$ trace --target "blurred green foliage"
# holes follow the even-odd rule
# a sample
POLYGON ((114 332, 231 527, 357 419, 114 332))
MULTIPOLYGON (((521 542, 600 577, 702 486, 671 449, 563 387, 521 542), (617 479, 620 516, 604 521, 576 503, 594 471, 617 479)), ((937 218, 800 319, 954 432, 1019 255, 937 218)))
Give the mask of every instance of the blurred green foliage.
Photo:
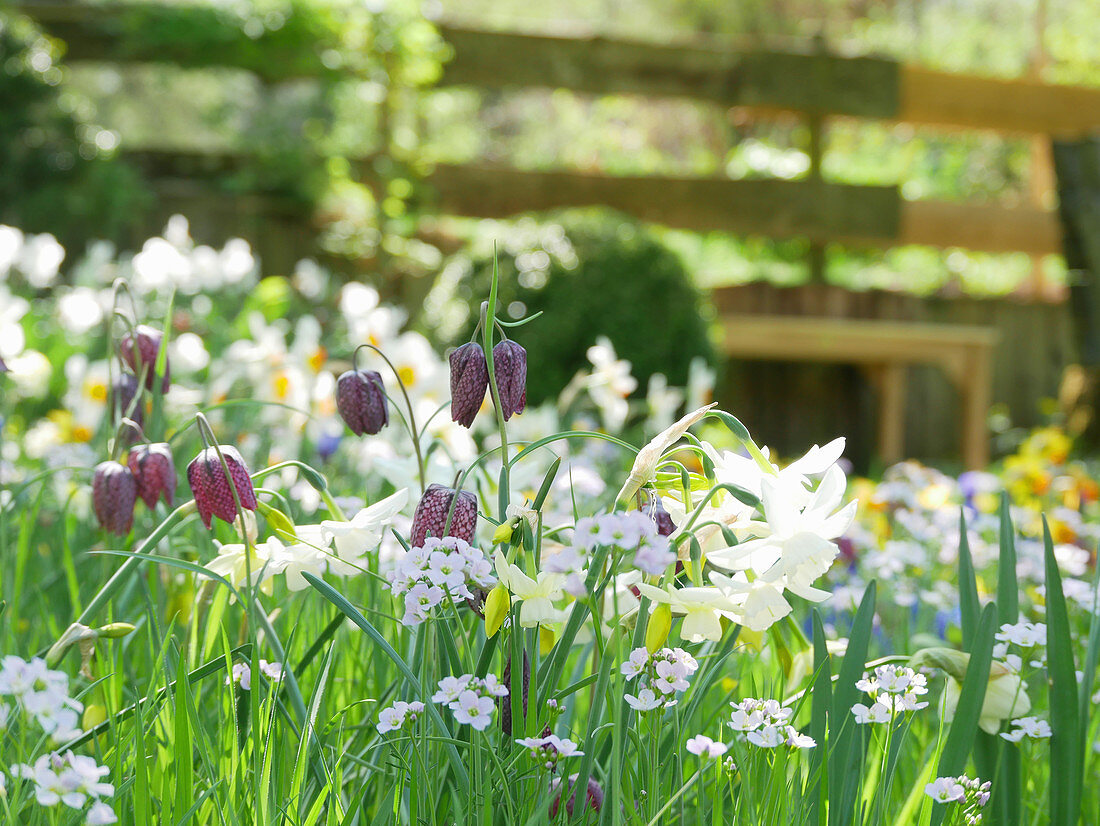
POLYGON ((689 363, 698 356, 712 364, 715 357, 701 310, 701 298, 679 256, 647 229, 627 216, 603 210, 575 210, 548 217, 544 223, 496 224, 486 227, 451 270, 458 277, 450 289, 463 308, 471 308, 450 343, 457 345, 469 339, 477 322, 477 309, 469 301, 488 294, 495 254, 500 270, 500 317, 511 321, 543 311, 545 315, 508 333, 533 354, 528 373, 528 394, 532 405, 556 398, 580 368, 590 367, 585 353, 600 335, 609 338, 618 356, 630 361, 642 393, 651 374, 663 373, 674 387, 687 384, 689 363))

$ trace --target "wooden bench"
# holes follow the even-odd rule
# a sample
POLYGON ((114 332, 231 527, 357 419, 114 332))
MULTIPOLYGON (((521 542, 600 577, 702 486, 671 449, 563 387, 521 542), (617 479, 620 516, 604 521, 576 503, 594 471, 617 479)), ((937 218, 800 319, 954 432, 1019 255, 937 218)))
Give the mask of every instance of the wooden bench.
POLYGON ((971 326, 832 319, 785 316, 723 314, 721 318, 724 331, 724 352, 735 358, 800 362, 811 361, 855 364, 867 370, 878 390, 878 453, 883 460, 891 463, 905 458, 906 368, 914 364, 928 364, 942 368, 959 392, 962 410, 961 445, 963 460, 970 470, 985 467, 989 460, 989 441, 986 419, 992 396, 992 351, 1000 335, 993 329, 971 326))

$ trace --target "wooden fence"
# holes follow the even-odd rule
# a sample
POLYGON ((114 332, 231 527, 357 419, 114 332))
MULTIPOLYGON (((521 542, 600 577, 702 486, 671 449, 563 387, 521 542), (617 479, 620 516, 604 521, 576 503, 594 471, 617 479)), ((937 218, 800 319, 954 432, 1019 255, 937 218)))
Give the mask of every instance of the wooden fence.
MULTIPOLYGON (((1048 85, 1032 80, 1001 80, 953 75, 873 57, 848 57, 826 52, 811 42, 778 50, 740 41, 699 40, 669 45, 574 34, 567 36, 486 31, 443 23, 441 32, 454 51, 440 83, 488 88, 562 87, 583 93, 687 98, 724 107, 745 107, 761 117, 792 112, 808 120, 811 131, 809 176, 803 180, 732 180, 720 178, 620 177, 569 171, 532 171, 479 164, 437 166, 426 175, 433 208, 446 214, 493 218, 566 206, 608 205, 650 222, 681 228, 811 240, 811 263, 820 269, 824 242, 880 247, 914 244, 995 252, 1020 251, 1036 257, 1060 252, 1060 230, 1055 214, 1038 203, 1015 207, 902 199, 899 186, 857 186, 821 180, 821 137, 830 117, 857 118, 960 130, 978 129, 1031 137, 1040 151, 1051 136, 1075 137, 1100 128, 1100 89, 1048 85)), ((854 293, 820 284, 788 289, 757 284, 717 291, 714 301, 725 311, 970 323, 992 326, 1002 331, 993 395, 1019 424, 1037 421, 1037 399, 1054 393, 1063 366, 1074 359, 1066 305, 962 298, 925 298, 885 292, 854 293)), ((871 430, 869 391, 846 367, 741 364, 731 370, 729 385, 739 412, 782 447, 838 431, 871 430), (814 401, 779 424, 768 412, 795 397, 814 401)), ((19 6, 68 43, 70 60, 153 61, 189 66, 238 65, 273 81, 322 71, 300 61, 254 61, 263 37, 250 50, 230 49, 200 53, 163 44, 145 50, 131 39, 120 49, 126 7, 37 0, 19 6)), ((954 404, 946 381, 931 370, 917 369, 911 387, 907 441, 915 455, 941 456, 954 451, 954 404)), ((177 184, 186 184, 189 159, 145 158, 177 184)), ((207 159, 215 169, 231 159, 207 159)))

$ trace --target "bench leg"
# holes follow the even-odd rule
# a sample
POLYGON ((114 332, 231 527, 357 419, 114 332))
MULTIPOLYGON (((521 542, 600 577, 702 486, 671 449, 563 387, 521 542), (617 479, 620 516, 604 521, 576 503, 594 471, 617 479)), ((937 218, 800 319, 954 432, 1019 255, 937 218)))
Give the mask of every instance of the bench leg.
POLYGON ((877 369, 878 401, 878 451, 880 459, 888 465, 905 459, 905 419, 907 376, 906 367, 901 364, 884 364, 877 369))

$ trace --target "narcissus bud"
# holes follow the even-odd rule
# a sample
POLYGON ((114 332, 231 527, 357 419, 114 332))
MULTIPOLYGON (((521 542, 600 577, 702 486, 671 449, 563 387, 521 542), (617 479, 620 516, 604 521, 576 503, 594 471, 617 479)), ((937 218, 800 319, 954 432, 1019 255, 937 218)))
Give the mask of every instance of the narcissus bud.
MULTIPOLYGON (((588 806, 595 811, 600 811, 604 800, 604 794, 602 788, 596 780, 590 777, 588 781, 586 798, 588 806)), ((566 803, 566 812, 571 817, 573 813, 576 796, 575 784, 578 778, 578 774, 572 774, 569 779, 571 795, 566 803)), ((557 816, 561 796, 560 792, 551 803, 549 814, 551 820, 557 816)), ((560 780, 556 785, 560 787, 560 780)))
POLYGON ((449 358, 452 420, 469 429, 480 407, 489 384, 487 362, 483 349, 475 342, 470 342, 453 350, 449 358))
POLYGON ((134 477, 138 495, 149 509, 153 509, 158 498, 162 496, 168 506, 172 506, 177 480, 176 473, 170 447, 167 443, 158 443, 150 445, 138 444, 129 451, 128 465, 134 477))
POLYGON ((499 396, 501 412, 506 422, 513 414, 522 413, 526 404, 527 353, 522 346, 512 340, 502 340, 493 347, 494 373, 499 396))
MULTIPOLYGON (((127 416, 141 427, 144 423, 144 407, 140 401, 133 403, 135 397, 139 391, 138 380, 133 374, 123 373, 114 379, 110 392, 109 406, 113 414, 114 420, 118 421, 127 416)), ((127 439, 133 438, 135 434, 127 433, 127 439)))
POLYGON ((507 588, 501 584, 497 584, 489 593, 485 600, 484 610, 486 638, 492 638, 501 627, 510 610, 510 594, 507 588))
POLYGON ((473 493, 466 491, 457 491, 439 484, 433 484, 428 486, 415 510, 411 531, 410 542, 412 547, 421 547, 428 536, 441 538, 445 535, 457 537, 469 543, 473 542, 477 521, 477 500, 473 493), (444 529, 450 509, 454 499, 454 508, 449 528, 444 534, 444 529))
POLYGON ((388 404, 381 375, 377 371, 349 370, 341 375, 337 381, 336 394, 337 408, 341 417, 352 431, 359 436, 366 434, 375 435, 388 424, 388 404))
MULTIPOLYGON (((522 712, 525 720, 527 715, 531 673, 530 662, 525 650, 523 656, 523 667, 521 680, 522 690, 522 712)), ((501 730, 506 735, 512 735, 512 715, 511 694, 501 697, 498 702, 501 706, 501 730)), ((510 657, 504 669, 501 682, 511 692, 511 669, 512 661, 510 657)))
MULTIPOLYGON (((150 390, 154 389, 156 361, 163 336, 161 332, 147 325, 138 325, 132 334, 128 332, 120 341, 119 352, 122 359, 135 374, 140 374, 143 368, 146 372, 145 385, 150 390)), ((169 386, 169 365, 166 357, 165 367, 160 386, 161 392, 166 392, 169 386)))
POLYGON ((116 461, 104 461, 95 468, 93 483, 93 509, 100 525, 109 532, 124 536, 129 533, 132 525, 136 493, 136 484, 132 473, 129 468, 116 461))
MULTIPOLYGON (((200 517, 207 528, 211 527, 213 515, 232 525, 238 515, 231 487, 222 466, 217 449, 208 446, 188 465, 187 475, 200 517)), ((231 446, 221 446, 220 450, 224 458, 242 507, 254 511, 257 507, 257 501, 247 466, 237 449, 231 446)))
POLYGON ((671 610, 669 605, 665 603, 659 603, 651 613, 646 627, 645 642, 646 648, 652 655, 662 648, 667 640, 671 627, 671 610))

